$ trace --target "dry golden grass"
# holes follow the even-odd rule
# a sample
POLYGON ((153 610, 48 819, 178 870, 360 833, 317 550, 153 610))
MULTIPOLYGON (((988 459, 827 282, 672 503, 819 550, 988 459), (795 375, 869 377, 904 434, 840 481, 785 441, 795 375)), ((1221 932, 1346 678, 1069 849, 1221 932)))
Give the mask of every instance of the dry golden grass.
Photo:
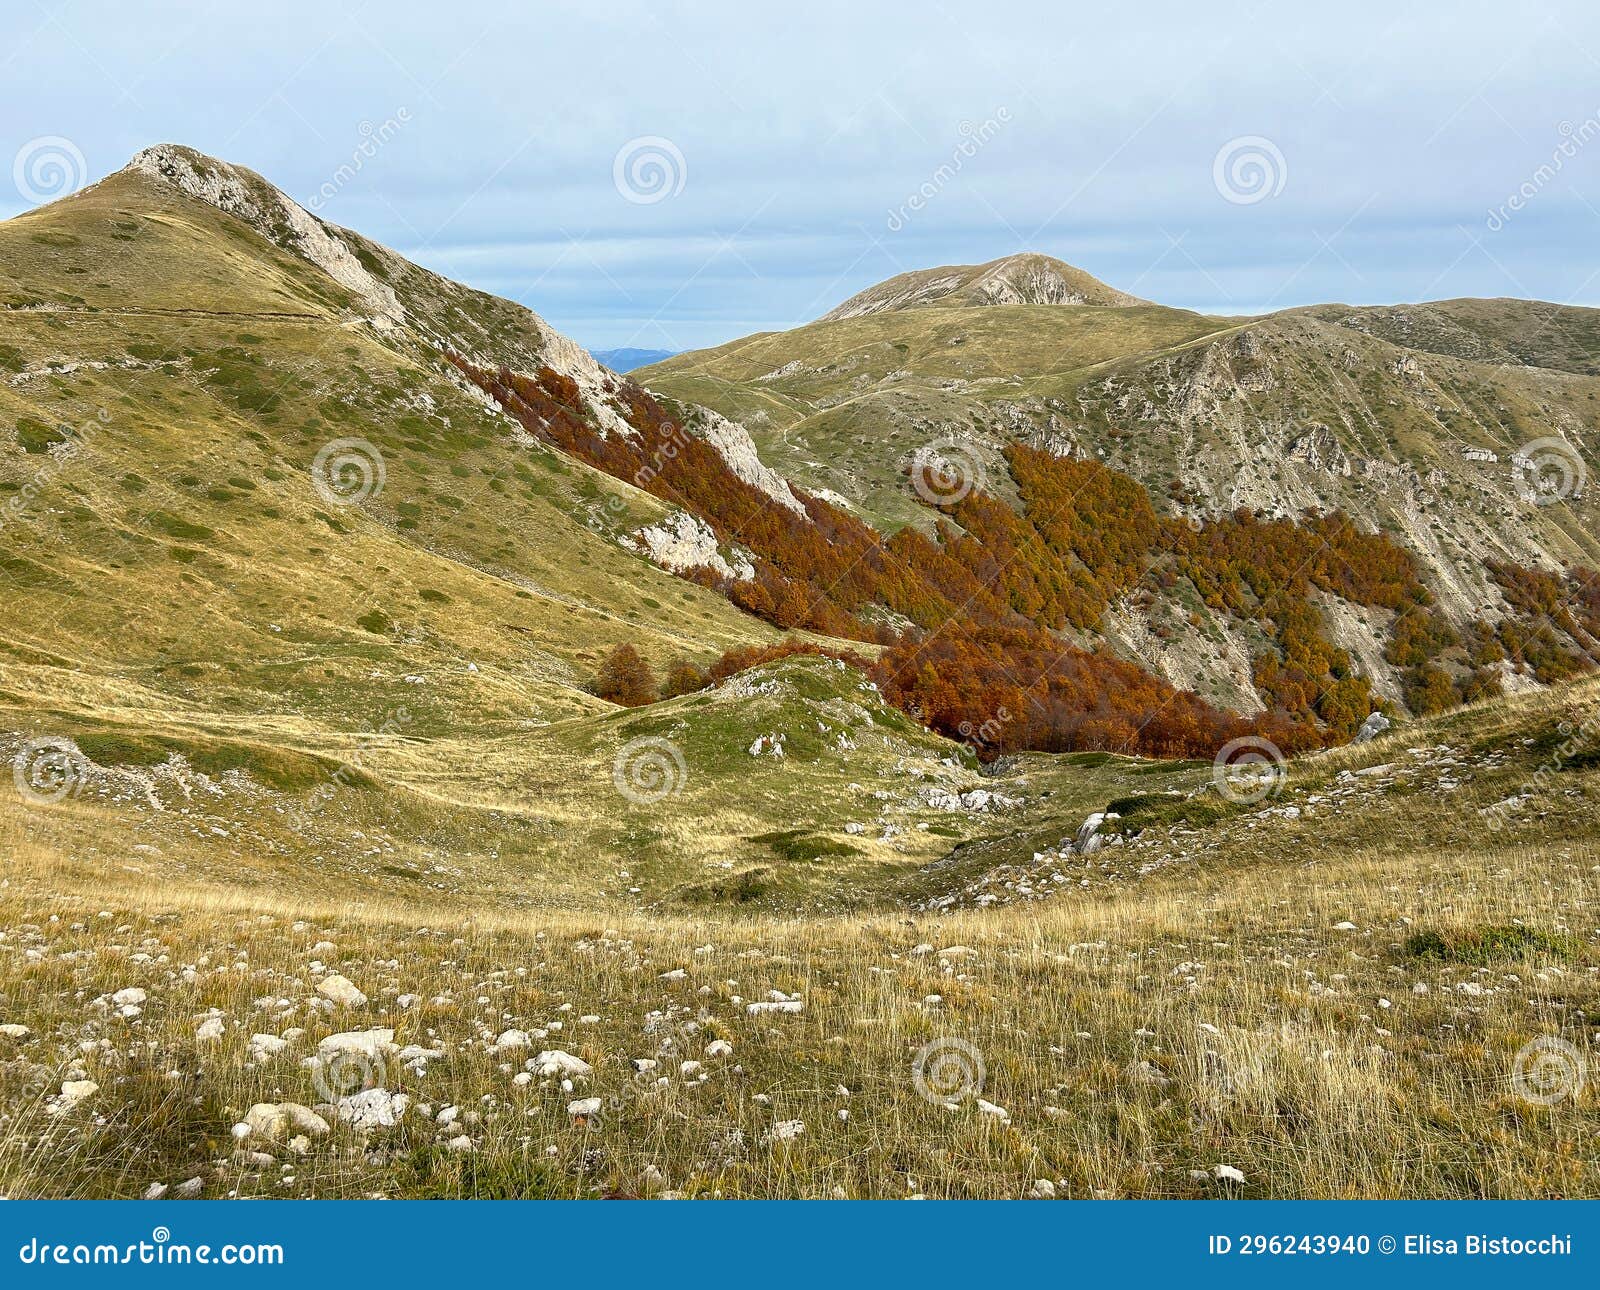
MULTIPOLYGON (((31 1028, 21 1043, 0 1038, 0 1192, 9 1195, 138 1195, 151 1183, 201 1178, 207 1196, 559 1196, 674 1191, 697 1196, 1023 1196, 1045 1178, 1064 1196, 1539 1196, 1593 1194, 1600 1179, 1591 1145, 1600 1122, 1586 1073, 1600 992, 1594 844, 1586 772, 1550 792, 1545 818, 1466 845, 1438 845, 1416 795, 1388 791, 1363 804, 1365 838, 1310 848, 1303 821, 1264 815, 1206 858, 1008 908, 934 916, 901 910, 818 918, 586 909, 507 910, 460 898, 342 897, 325 881, 304 897, 112 868, 98 874, 34 836, 30 815, 4 817, 0 1021, 31 1028), (254 1103, 320 1101, 301 1060, 331 1031, 394 1026, 397 1043, 443 1050, 422 1076, 391 1060, 381 1078, 432 1110, 461 1108, 448 1129, 413 1109, 398 1126, 363 1136, 342 1125, 301 1155, 276 1142, 233 1142, 228 1130, 254 1103), (982 1099, 1007 1112, 1009 1124, 965 1095, 949 1110, 916 1090, 916 1054, 934 1041, 958 1041, 982 1058, 982 1099), (538 1049, 565 1049, 594 1066, 573 1088, 513 1078, 538 1049), (371 1001, 326 1016, 311 1005, 315 958, 354 981, 371 1001), (101 1085, 93 1099, 59 1115, 46 1108, 63 1079, 80 1075, 101 1085), (281 1058, 251 1064, 248 1036, 304 1028, 281 1058), (149 991, 141 1016, 125 1021, 94 1001, 128 985, 149 991), (745 1006, 776 991, 803 999, 803 1012, 750 1015, 745 1006), (495 1054, 493 1040, 506 1029, 546 1030, 528 1050, 495 1054), (1550 1105, 1523 1095, 1546 1073, 1570 1079, 1550 1105), (1545 1068, 1520 1055, 1531 1041, 1567 1043, 1545 1068), (575 1124, 567 1103, 593 1095, 605 1105, 590 1123, 575 1124), (197 1042, 196 1027, 210 1014, 226 1019, 221 1040, 197 1042), (1410 939, 1437 931, 1451 951, 1429 957, 1410 939), (770 1140, 774 1125, 796 1119, 806 1127, 787 1144, 770 1140), (1210 1176, 1217 1164, 1242 1170, 1243 1186, 1210 1176), (1503 928, 1526 929, 1525 944, 1495 938, 1503 928), (684 1060, 702 1062, 706 1080, 681 1074, 684 1060), (732 1044, 731 1056, 707 1056, 713 1038, 732 1044), (660 1062, 641 1078, 629 1058, 660 1062)), ((1468 725, 1518 744, 1557 711, 1592 710, 1593 685, 1427 726, 1415 742, 1437 744, 1468 725)), ((1377 763, 1406 749, 1394 739, 1295 768, 1307 777, 1377 763)), ((1493 772, 1524 779, 1534 759, 1493 772)))

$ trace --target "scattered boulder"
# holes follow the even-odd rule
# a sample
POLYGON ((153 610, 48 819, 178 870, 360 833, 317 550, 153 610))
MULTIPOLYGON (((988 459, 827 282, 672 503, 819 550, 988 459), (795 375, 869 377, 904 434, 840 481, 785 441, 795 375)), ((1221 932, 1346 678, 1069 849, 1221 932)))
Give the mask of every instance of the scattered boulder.
POLYGON ((383 1087, 375 1087, 339 1100, 337 1108, 338 1118, 358 1130, 392 1127, 402 1119, 410 1104, 410 1098, 403 1094, 397 1094, 383 1087))
POLYGON ((381 1061, 394 1051, 394 1031, 390 1028, 375 1028, 369 1030, 336 1033, 321 1040, 318 1045, 318 1056, 325 1061, 352 1055, 356 1055, 375 1061, 381 1061))
POLYGON ((264 1033, 258 1033, 251 1036, 248 1046, 249 1057, 254 1061, 261 1062, 281 1055, 288 1048, 288 1041, 278 1036, 264 1033))
POLYGON ((1362 743, 1370 741, 1389 730, 1392 724, 1390 720, 1381 712, 1373 711, 1363 722, 1352 739, 1352 743, 1362 743))
POLYGON ((316 992, 321 996, 340 1006, 349 1007, 361 1007, 367 1003, 367 996, 345 977, 339 974, 331 974, 324 977, 317 983, 316 992))
POLYGON ((273 1142, 282 1141, 288 1134, 289 1120, 278 1105, 261 1103, 251 1106, 245 1115, 243 1123, 248 1133, 244 1136, 254 1135, 273 1142))
POLYGON ((585 1077, 593 1072, 590 1064, 562 1050, 547 1050, 539 1053, 535 1059, 535 1068, 541 1076, 569 1078, 585 1077))

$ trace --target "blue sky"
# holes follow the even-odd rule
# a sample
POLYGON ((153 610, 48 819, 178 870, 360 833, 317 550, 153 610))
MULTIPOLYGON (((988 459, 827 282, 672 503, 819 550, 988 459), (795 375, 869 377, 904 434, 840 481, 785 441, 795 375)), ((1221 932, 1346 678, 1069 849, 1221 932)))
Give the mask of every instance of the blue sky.
POLYGON ((299 200, 443 273, 524 302, 589 346, 694 347, 809 320, 854 291, 901 270, 1039 249, 1144 297, 1205 311, 1243 314, 1297 304, 1510 295, 1600 305, 1600 7, 1593 3, 1256 5, 903 4, 438 4, 274 1, 271 5, 6 0, 0 63, 0 215, 26 209, 39 186, 3 166, 41 138, 69 139, 89 180, 117 168, 145 144, 178 141, 258 170, 299 200))

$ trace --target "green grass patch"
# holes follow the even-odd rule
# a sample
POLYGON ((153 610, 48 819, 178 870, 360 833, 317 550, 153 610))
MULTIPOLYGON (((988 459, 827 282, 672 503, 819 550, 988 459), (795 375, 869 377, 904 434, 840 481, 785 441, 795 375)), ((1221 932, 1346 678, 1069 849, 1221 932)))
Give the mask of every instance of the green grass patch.
POLYGON ((1515 924, 1452 929, 1429 929, 1416 932, 1406 940, 1403 951, 1406 957, 1427 961, 1451 962, 1481 965, 1518 959, 1531 955, 1545 955, 1565 959, 1574 958, 1581 947, 1576 938, 1515 924))

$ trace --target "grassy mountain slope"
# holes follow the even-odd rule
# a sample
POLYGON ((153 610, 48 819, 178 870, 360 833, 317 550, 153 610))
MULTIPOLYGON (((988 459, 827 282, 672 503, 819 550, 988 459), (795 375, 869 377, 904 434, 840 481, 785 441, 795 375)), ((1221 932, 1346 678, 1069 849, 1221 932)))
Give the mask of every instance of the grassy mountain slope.
POLYGON ((343 729, 373 729, 402 701, 415 713, 417 733, 486 726, 516 729, 605 707, 582 691, 602 650, 630 638, 652 657, 705 656, 773 634, 714 595, 673 578, 617 545, 616 537, 663 513, 656 500, 537 444, 465 388, 429 345, 430 329, 448 324, 535 359, 551 345, 534 316, 460 288, 441 296, 413 270, 392 274, 408 321, 374 326, 369 302, 241 220, 132 167, 79 195, 0 225, 0 517, 0 559, 10 604, 0 643, 15 662, 98 677, 174 704, 242 714, 297 714, 343 729), (312 466, 325 443, 359 438, 382 458, 383 488, 354 506, 318 494, 312 466))
MULTIPOLYGON (((1519 301, 1455 301, 1382 310, 1327 306, 1250 319, 1213 319, 1155 306, 925 306, 822 322, 683 355, 637 373, 651 390, 699 402, 746 421, 763 453, 800 482, 886 528, 934 522, 907 479, 914 456, 932 444, 947 445, 989 491, 1011 498, 1001 448, 1013 441, 1093 459, 1142 482, 1166 513, 1204 519, 1246 507, 1270 517, 1337 509, 1408 548, 1446 616, 1458 624, 1498 621, 1507 607, 1488 565, 1491 560, 1544 569, 1595 564, 1600 552, 1593 490, 1576 487, 1595 465, 1588 443, 1600 425, 1600 383, 1594 368, 1600 312, 1519 301), (1518 461, 1526 444, 1552 466, 1548 480, 1518 461), (1540 487, 1566 481, 1561 496, 1540 487)), ((1101 629, 1126 654, 1221 701, 1251 706, 1249 624, 1207 620, 1208 610, 1164 596, 1118 607, 1101 629)), ((1401 685, 1383 658, 1385 623, 1336 604, 1323 613, 1325 630, 1395 700, 1401 685)))
POLYGON ((978 308, 937 305, 810 324, 786 333, 761 333, 714 349, 682 355, 636 373, 642 384, 671 396, 709 406, 748 427, 765 460, 804 487, 842 495, 862 516, 888 528, 930 522, 905 483, 905 465, 933 434, 977 436, 996 444, 1033 425, 1036 411, 1048 425, 1052 401, 1067 398, 1085 374, 1132 353, 1160 353, 1230 329, 1232 322, 1156 306, 1138 305, 1112 309, 1077 305, 1012 304, 978 308))
POLYGON ((862 291, 824 315, 821 321, 835 321, 878 313, 935 306, 946 307, 1010 305, 1015 304, 1125 306, 1148 303, 1110 287, 1085 272, 1052 257, 1036 254, 1017 254, 978 265, 952 266, 903 273, 862 291))

